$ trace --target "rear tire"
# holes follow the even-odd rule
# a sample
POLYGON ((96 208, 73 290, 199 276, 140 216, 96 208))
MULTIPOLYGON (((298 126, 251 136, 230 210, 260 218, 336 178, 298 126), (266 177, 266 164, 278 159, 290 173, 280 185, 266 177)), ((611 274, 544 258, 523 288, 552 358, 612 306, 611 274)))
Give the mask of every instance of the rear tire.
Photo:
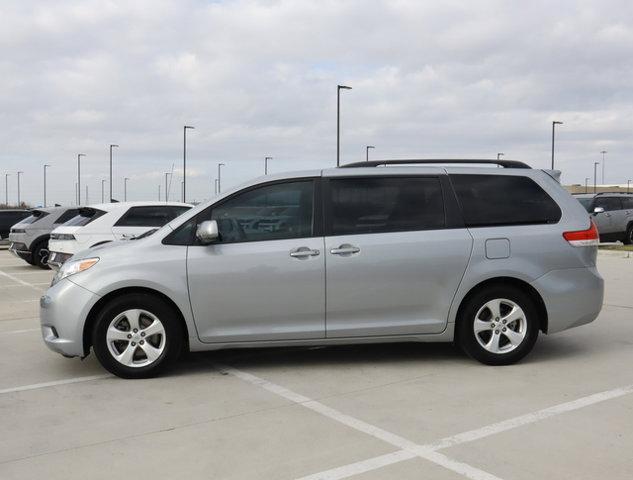
POLYGON ((93 349, 102 366, 115 375, 124 378, 148 378, 161 374, 177 360, 183 347, 183 329, 179 313, 175 311, 173 307, 157 296, 143 293, 135 293, 123 295, 110 301, 98 314, 92 334, 93 349))
POLYGON ((32 251, 32 264, 42 269, 50 269, 50 267, 47 263, 49 256, 48 244, 48 240, 44 240, 37 243, 32 251))
POLYGON ((623 243, 627 245, 633 244, 633 224, 632 224, 628 226, 623 242, 623 243))
POLYGON ((516 287, 500 285, 494 285, 481 290, 468 298, 461 307, 456 330, 456 343, 471 357, 485 364, 492 365, 508 365, 519 361, 531 351, 536 341, 539 331, 538 311, 531 297, 516 287))

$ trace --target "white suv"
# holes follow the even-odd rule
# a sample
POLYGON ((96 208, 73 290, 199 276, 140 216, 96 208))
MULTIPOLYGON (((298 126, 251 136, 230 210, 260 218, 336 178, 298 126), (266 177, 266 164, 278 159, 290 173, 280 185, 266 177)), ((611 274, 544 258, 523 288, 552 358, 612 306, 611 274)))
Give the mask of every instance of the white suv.
POLYGON ((190 204, 173 202, 125 202, 101 204, 80 208, 78 214, 56 229, 51 234, 49 242, 50 257, 47 262, 52 268, 57 269, 74 254, 82 250, 113 241, 131 239, 146 233, 150 230, 161 227, 192 207, 190 204))

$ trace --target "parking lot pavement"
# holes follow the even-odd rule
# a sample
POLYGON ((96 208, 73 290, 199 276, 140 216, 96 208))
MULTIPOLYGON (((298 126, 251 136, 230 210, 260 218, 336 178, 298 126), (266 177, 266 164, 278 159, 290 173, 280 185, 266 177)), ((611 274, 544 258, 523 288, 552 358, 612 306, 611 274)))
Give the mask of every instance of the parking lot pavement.
POLYGON ((593 478, 630 479, 633 467, 633 327, 633 259, 600 254, 599 268, 606 281, 605 305, 597 322, 550 337, 541 335, 532 354, 519 365, 488 368, 464 357, 448 344, 412 344, 213 352, 187 355, 167 377, 131 382, 107 375, 92 355, 83 361, 64 358, 47 350, 39 337, 37 301, 53 274, 32 267, 0 250, 0 478, 92 479, 151 475, 158 478, 269 479, 420 479, 474 479, 593 478))

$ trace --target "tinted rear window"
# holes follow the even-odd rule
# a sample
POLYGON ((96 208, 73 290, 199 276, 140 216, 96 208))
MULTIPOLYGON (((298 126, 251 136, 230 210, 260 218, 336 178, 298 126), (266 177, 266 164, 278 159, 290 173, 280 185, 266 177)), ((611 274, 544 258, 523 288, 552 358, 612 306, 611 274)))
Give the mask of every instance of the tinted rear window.
POLYGON ((354 177, 356 178, 333 179, 329 181, 330 188, 329 225, 328 229, 331 235, 339 235, 439 229, 445 227, 445 217, 442 191, 439 179, 434 177, 354 177))
POLYGON ((473 227, 557 223, 561 217, 561 210, 551 197, 535 182, 528 177, 504 175, 476 175, 454 174, 450 176, 461 207, 466 226, 473 227))
POLYGON ((633 197, 624 197, 622 198, 623 204, 625 209, 633 209, 633 197))
POLYGON ((68 210, 67 210, 55 220, 54 224, 63 224, 65 223, 74 217, 79 214, 79 209, 70 209, 68 210))
MULTIPOLYGON (((40 220, 48 215, 48 212, 41 211, 37 210, 33 210, 30 215, 23 219, 19 220, 19 223, 28 224, 32 224, 40 220)), ((22 218, 25 215, 21 212, 16 212, 22 215, 18 215, 18 219, 22 218)))
POLYGON ((576 197, 577 199, 585 209, 588 212, 592 211, 592 209, 593 197, 576 197))
POLYGON ((189 209, 189 207, 179 206, 141 206, 137 207, 132 207, 116 222, 115 226, 139 227, 160 227, 177 217, 189 209))
POLYGON ((106 213, 105 211, 100 210, 92 208, 81 208, 76 216, 72 218, 68 221, 64 223, 64 226, 84 226, 88 224, 106 213))

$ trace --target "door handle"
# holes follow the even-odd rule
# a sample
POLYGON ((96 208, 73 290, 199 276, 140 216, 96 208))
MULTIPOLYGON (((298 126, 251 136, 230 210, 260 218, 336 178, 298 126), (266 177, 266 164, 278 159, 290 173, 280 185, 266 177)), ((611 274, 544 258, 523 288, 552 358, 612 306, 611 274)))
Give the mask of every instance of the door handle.
POLYGON ((296 249, 291 251, 289 255, 294 258, 306 258, 312 256, 318 256, 321 252, 317 249, 310 249, 307 247, 300 247, 296 249))
POLYGON ((357 247, 349 244, 344 244, 336 248, 331 249, 329 253, 337 255, 353 254, 358 253, 360 252, 360 248, 357 247))

